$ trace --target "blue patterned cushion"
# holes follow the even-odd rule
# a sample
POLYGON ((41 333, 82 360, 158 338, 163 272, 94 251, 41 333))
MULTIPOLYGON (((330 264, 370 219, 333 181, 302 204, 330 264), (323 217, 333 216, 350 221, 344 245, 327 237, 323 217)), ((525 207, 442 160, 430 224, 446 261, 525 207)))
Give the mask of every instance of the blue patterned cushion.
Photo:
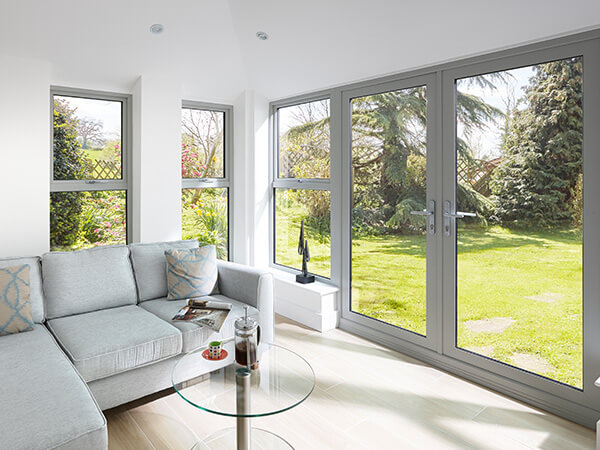
POLYGON ((0 268, 0 336, 26 331, 33 330, 32 311, 30 297, 30 269, 29 265, 13 266, 0 268))
POLYGON ((218 276, 216 252, 216 247, 213 245, 209 245, 198 248, 177 250, 175 249, 166 250, 165 255, 167 262, 167 276, 168 292, 167 299, 172 300, 192 298, 204 296, 218 293, 218 289, 217 280, 218 276))

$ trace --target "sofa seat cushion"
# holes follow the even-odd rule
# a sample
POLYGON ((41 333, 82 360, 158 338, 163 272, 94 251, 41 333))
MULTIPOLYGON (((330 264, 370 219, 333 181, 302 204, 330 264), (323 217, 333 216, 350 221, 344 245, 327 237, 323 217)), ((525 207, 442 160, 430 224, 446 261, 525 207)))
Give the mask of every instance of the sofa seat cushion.
POLYGON ((165 359, 180 353, 182 346, 181 331, 138 306, 125 306, 49 320, 48 326, 85 380, 89 382, 165 359))
POLYGON ((33 331, 0 337, 0 409, 2 416, 0 423, 0 448, 13 450, 24 449, 69 448, 76 449, 107 449, 107 433, 106 422, 87 386, 44 326, 35 324, 33 331))
MULTIPOLYGON (((171 321, 172 317, 186 304, 186 300, 168 300, 165 298, 152 300, 141 303, 140 306, 154 314, 161 319, 168 322, 181 331, 183 340, 183 352, 187 353, 199 347, 206 345, 213 340, 220 340, 229 338, 234 336, 234 321, 245 313, 243 308, 246 304, 222 295, 204 296, 201 300, 211 300, 231 303, 233 307, 221 329, 218 333, 206 327, 194 323, 190 323, 182 321, 171 321)), ((250 305, 248 314, 258 321, 258 310, 250 305)))

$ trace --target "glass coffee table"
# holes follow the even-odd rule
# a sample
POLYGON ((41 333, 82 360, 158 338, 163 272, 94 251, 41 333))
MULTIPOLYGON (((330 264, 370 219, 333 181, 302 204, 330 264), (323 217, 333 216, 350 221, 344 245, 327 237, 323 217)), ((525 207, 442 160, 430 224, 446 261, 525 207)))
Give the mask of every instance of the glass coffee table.
POLYGON ((212 434, 194 446, 195 450, 216 448, 246 450, 252 449, 291 449, 291 445, 281 437, 268 431, 251 427, 250 418, 273 415, 286 411, 302 403, 313 391, 315 384, 314 370, 306 360, 292 351, 278 345, 262 343, 258 345, 258 355, 259 365, 255 371, 235 363, 234 342, 230 340, 222 345, 228 355, 224 359, 216 361, 205 358, 207 347, 200 348, 184 356, 175 366, 172 373, 172 383, 175 390, 185 401, 202 410, 212 413, 236 418, 236 427, 228 428, 212 434))

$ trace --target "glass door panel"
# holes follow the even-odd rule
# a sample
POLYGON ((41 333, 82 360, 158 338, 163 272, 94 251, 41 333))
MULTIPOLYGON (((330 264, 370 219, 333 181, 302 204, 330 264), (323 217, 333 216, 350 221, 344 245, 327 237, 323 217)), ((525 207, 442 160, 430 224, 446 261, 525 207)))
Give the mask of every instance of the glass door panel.
POLYGON ((351 98, 351 115, 352 200, 351 223, 352 228, 351 289, 351 311, 421 335, 426 335, 426 259, 428 222, 434 219, 426 214, 435 208, 427 202, 427 94, 425 85, 351 98))
POLYGON ((458 79, 455 84, 456 126, 456 210, 475 214, 475 216, 456 214, 456 347, 580 389, 583 385, 582 372, 583 327, 582 322, 582 263, 583 172, 582 157, 583 135, 583 58, 575 57, 515 69, 458 79))

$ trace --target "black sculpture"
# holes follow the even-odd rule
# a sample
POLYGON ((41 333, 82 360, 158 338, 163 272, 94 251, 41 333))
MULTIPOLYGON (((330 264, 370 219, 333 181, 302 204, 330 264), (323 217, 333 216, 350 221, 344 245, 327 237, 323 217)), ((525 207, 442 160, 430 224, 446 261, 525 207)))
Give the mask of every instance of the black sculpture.
POLYGON ((299 239, 298 250, 298 254, 302 255, 302 274, 296 275, 296 280, 298 283, 305 284, 311 283, 315 281, 315 276, 308 273, 307 266, 307 262, 310 261, 310 257, 308 245, 308 241, 304 237, 304 226, 302 220, 299 239))

